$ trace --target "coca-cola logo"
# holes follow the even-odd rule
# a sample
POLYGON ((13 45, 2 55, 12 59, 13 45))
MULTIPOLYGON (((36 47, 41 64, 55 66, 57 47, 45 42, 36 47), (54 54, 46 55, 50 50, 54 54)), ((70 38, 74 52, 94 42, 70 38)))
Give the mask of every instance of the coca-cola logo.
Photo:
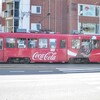
POLYGON ((56 52, 52 52, 44 53, 35 52, 32 57, 33 60, 55 60, 56 59, 56 55, 57 53, 56 52))

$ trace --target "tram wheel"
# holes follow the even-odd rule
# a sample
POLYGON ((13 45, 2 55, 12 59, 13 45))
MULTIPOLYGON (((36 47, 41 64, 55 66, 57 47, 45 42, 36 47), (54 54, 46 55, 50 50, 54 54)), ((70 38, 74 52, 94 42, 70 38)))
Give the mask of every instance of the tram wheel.
POLYGON ((68 62, 69 64, 73 64, 74 63, 74 59, 72 58, 70 58, 68 62))
POLYGON ((85 64, 90 63, 90 62, 88 58, 86 59, 85 59, 84 63, 87 63, 85 64))
POLYGON ((7 63, 11 64, 12 63, 13 63, 12 59, 10 57, 7 61, 7 63))
POLYGON ((26 64, 30 63, 30 59, 28 58, 24 58, 24 63, 26 64))

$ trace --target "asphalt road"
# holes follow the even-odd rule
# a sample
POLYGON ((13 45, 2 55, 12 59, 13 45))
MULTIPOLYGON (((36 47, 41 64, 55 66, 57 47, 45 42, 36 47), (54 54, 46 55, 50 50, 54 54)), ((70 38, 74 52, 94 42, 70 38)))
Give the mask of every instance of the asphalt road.
POLYGON ((100 72, 100 64, 53 64, 43 63, 45 64, 41 63, 40 64, 34 63, 36 64, 0 64, 0 75, 26 75, 41 74, 61 74, 76 73, 96 73, 100 72))
POLYGON ((0 64, 0 100, 100 100, 100 65, 98 64, 0 64))

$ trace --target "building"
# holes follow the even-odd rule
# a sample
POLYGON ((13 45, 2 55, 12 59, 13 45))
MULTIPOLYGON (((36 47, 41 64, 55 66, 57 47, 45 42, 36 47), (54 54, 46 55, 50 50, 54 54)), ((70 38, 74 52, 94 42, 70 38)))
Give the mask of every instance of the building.
POLYGON ((5 25, 4 31, 11 32, 15 32, 20 30, 21 31, 28 31, 26 32, 35 31, 45 31, 60 32, 65 33, 66 31, 66 29, 67 17, 64 17, 68 14, 64 12, 68 11, 67 10, 65 4, 66 4, 66 0, 4 0, 2 4, 3 17, 5 19, 5 23, 4 27, 5 25))
POLYGON ((99 34, 100 32, 100 1, 98 0, 3 0, 2 3, 2 16, 4 20, 3 21, 2 26, 3 28, 1 29, 5 32, 13 32, 24 31, 28 32, 41 31, 45 31, 58 32, 70 34, 76 33, 91 34, 99 34))
POLYGON ((0 13, 0 32, 2 32, 2 17, 0 13))
POLYGON ((72 31, 72 33, 79 31, 78 32, 78 33, 91 34, 100 34, 100 0, 66 0, 68 1, 67 4, 69 10, 67 18, 68 23, 69 23, 67 27, 67 30, 70 29, 69 32, 72 31))

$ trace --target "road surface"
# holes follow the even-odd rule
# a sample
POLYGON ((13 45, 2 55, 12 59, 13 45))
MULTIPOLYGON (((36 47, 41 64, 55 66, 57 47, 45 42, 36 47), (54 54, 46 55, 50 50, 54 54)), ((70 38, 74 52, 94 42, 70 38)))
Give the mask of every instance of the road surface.
POLYGON ((100 73, 77 73, 73 74, 52 74, 45 75, 47 74, 41 75, 1 75, 0 78, 0 100, 100 100, 100 73))
POLYGON ((0 64, 0 100, 100 100, 100 65, 98 64, 0 64))
POLYGON ((62 74, 77 73, 91 73, 100 72, 100 64, 0 64, 0 75, 28 75, 43 74, 62 74))

